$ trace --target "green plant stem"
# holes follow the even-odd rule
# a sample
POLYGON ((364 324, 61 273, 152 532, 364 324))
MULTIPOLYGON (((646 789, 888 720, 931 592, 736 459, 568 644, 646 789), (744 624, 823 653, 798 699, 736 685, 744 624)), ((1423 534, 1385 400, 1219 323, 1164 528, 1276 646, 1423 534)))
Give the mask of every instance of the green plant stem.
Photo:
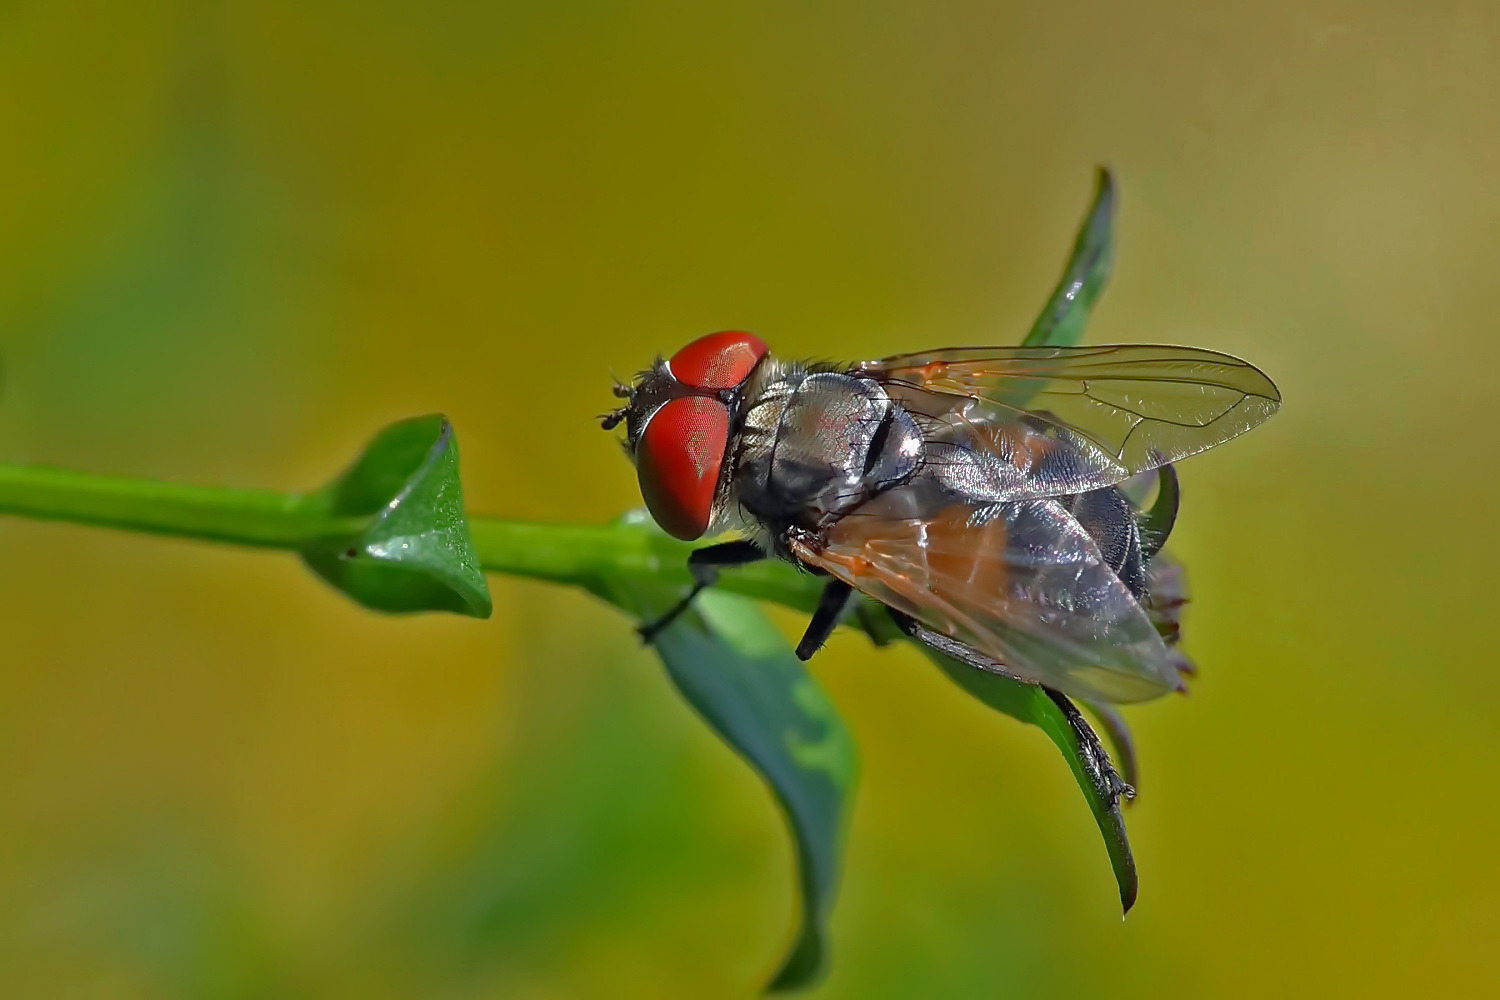
MULTIPOLYGON (((684 543, 632 524, 596 526, 523 522, 475 517, 469 523, 482 568, 489 572, 587 586, 604 576, 648 577, 685 587, 691 583, 686 557, 698 543, 684 543)), ((815 608, 821 585, 813 576, 798 573, 787 564, 770 560, 724 572, 720 586, 724 590, 809 611, 815 608)))
POLYGON ((303 495, 273 491, 218 488, 91 474, 39 466, 0 465, 0 513, 50 520, 261 547, 295 549, 315 539, 349 530, 350 523, 336 523, 322 514, 303 495))
MULTIPOLYGON (((358 535, 369 519, 330 516, 316 494, 210 487, 83 473, 41 466, 0 465, 0 514, 254 547, 301 551, 332 538, 358 535)), ((693 546, 628 523, 603 526, 532 523, 490 518, 472 518, 470 528, 482 568, 489 572, 589 587, 604 575, 647 576, 686 586, 686 554, 693 546)), ((817 581, 770 562, 725 574, 725 590, 809 609, 816 603, 817 581)))

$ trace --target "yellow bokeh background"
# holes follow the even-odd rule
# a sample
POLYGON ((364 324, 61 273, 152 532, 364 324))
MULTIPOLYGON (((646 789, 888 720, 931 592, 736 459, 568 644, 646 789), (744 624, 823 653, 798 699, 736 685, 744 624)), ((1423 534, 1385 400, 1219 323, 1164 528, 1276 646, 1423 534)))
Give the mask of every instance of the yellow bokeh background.
MULTIPOLYGON (((1131 709, 1143 760, 1142 796, 1127 814, 1143 883, 1139 905, 1122 924, 1102 844, 1063 762, 1042 735, 969 700, 915 653, 841 634, 811 666, 858 738, 863 765, 824 996, 1410 996, 1495 994, 1500 675, 1483 634, 1496 586, 1495 291, 1500 262, 1500 8, 1491 2, 693 4, 29 2, 0 3, 0 459, 213 484, 305 488, 328 478, 386 421, 437 410, 456 422, 470 509, 500 516, 601 522, 638 501, 630 468, 591 418, 609 405, 608 381, 712 328, 753 328, 785 354, 854 359, 942 345, 1018 341, 1058 272, 1102 161, 1118 173, 1117 267, 1088 339, 1185 343, 1243 354, 1277 378, 1287 404, 1263 430, 1181 467, 1186 503, 1174 545, 1194 583, 1187 644, 1204 671, 1191 696, 1131 709)), ((794 909, 791 848, 763 786, 692 715, 618 613, 574 591, 496 578, 494 619, 382 618, 356 608, 284 556, 7 519, 0 523, 0 990, 14 997, 727 997, 752 995, 785 944, 794 909)))

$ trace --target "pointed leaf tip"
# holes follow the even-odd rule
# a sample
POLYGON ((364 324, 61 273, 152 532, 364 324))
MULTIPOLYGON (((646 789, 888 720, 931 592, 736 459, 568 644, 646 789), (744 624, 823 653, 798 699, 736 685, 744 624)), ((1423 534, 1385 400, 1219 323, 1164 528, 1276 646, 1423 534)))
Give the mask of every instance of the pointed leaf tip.
POLYGON ((493 606, 470 534, 464 506, 456 438, 450 423, 439 414, 397 422, 379 433, 345 474, 305 500, 330 518, 351 520, 358 525, 351 533, 319 541, 302 552, 305 562, 328 582, 365 607, 384 612, 446 611, 482 618, 489 617, 493 606))
POLYGON ((1107 168, 1101 166, 1096 169, 1096 188, 1091 206, 1079 230, 1070 256, 1062 275, 1033 326, 1023 341, 1024 347, 1070 346, 1079 343, 1094 304, 1107 283, 1113 264, 1113 222, 1116 200, 1114 178, 1107 168))

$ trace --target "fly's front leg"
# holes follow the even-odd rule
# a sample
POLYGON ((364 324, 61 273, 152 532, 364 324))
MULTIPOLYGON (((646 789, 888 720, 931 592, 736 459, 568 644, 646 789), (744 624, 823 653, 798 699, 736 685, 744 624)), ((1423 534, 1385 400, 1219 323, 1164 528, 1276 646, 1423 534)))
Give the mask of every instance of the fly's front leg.
POLYGON ((688 557, 688 568, 694 580, 692 588, 680 601, 660 617, 639 627, 638 632, 644 642, 649 643, 665 628, 687 610, 702 591, 716 582, 720 568, 745 565, 765 559, 767 553, 752 541, 740 540, 710 546, 693 551, 688 557))

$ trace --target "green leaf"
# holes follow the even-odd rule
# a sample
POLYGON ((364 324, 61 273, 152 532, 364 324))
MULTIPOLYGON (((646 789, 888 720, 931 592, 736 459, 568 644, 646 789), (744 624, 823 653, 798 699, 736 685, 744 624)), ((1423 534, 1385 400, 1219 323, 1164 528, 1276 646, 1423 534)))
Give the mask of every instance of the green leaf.
POLYGON ((1115 198, 1113 179, 1109 171, 1102 167, 1097 170, 1096 190, 1093 202, 1078 234, 1068 263, 1051 296, 1023 342, 1025 347, 1070 346, 1080 342, 1092 307, 1107 282, 1113 261, 1112 229, 1115 198))
MULTIPOLYGON (((673 682, 692 707, 769 785, 790 824, 796 847, 802 918, 789 954, 768 987, 772 992, 809 986, 827 965, 827 924, 838 886, 844 829, 857 773, 854 745, 835 708, 753 600, 716 590, 704 591, 692 609, 658 635, 654 644, 673 682)), ((641 620, 650 620, 674 604, 681 592, 642 577, 600 581, 597 593, 641 620)))
POLYGON ((928 654, 957 685, 989 706, 1027 723, 1039 726, 1062 752, 1085 798, 1104 839, 1124 911, 1128 912, 1136 899, 1138 880, 1119 806, 1120 796, 1100 782, 1091 762, 1091 753, 1061 710, 1041 688, 978 670, 928 649, 928 654))
POLYGON ((491 599, 472 541, 464 507, 456 439, 449 421, 438 414, 399 422, 380 432, 350 469, 324 489, 309 496, 303 503, 321 517, 355 526, 350 533, 318 539, 303 547, 304 560, 317 574, 362 605, 382 612, 448 611, 483 618, 491 615, 491 599))

